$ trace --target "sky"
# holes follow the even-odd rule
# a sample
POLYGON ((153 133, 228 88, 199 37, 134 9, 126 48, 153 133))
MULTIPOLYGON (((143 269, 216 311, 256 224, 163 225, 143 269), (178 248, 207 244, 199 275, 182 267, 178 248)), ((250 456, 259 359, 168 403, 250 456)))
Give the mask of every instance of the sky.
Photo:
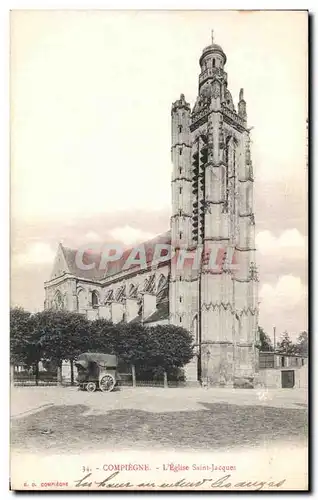
POLYGON ((262 11, 15 11, 11 15, 11 58, 10 62, 11 110, 11 303, 35 311, 43 309, 44 293, 43 282, 49 278, 58 243, 73 247, 92 242, 121 242, 128 245, 145 240, 168 229, 171 210, 170 112, 172 103, 183 93, 193 107, 198 92, 199 58, 204 47, 210 44, 212 28, 215 42, 221 45, 227 56, 228 85, 236 105, 239 91, 243 87, 252 139, 252 154, 255 177, 255 205, 257 260, 260 277, 260 323, 271 336, 274 324, 278 336, 286 330, 295 338, 299 332, 307 328, 307 166, 306 162, 307 74, 307 16, 305 12, 262 11))

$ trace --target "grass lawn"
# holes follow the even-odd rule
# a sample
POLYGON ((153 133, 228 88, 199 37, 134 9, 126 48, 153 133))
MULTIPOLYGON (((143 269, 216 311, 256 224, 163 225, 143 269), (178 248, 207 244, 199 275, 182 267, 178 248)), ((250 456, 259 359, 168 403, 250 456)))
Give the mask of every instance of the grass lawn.
POLYGON ((82 405, 61 405, 48 408, 23 418, 13 420, 11 427, 11 444, 13 448, 34 453, 47 450, 51 453, 65 452, 76 453, 116 448, 145 449, 154 448, 184 450, 198 450, 202 451, 228 449, 239 446, 260 446, 277 441, 306 442, 307 430, 307 412, 304 408, 293 409, 264 406, 252 406, 221 403, 202 403, 202 409, 195 411, 174 411, 157 413, 133 409, 117 409, 93 414, 88 406, 82 405))

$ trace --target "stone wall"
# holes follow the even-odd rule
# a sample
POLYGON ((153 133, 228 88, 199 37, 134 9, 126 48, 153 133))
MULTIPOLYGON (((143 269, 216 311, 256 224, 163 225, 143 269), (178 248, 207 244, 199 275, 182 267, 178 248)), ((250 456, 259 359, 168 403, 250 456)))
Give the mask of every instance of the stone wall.
POLYGON ((99 282, 93 282, 79 278, 76 278, 67 274, 53 280, 46 285, 46 295, 45 308, 58 308, 78 312, 84 314, 90 319, 95 319, 101 317, 108 319, 116 323, 124 319, 128 321, 133 319, 137 316, 139 308, 139 298, 143 305, 144 319, 152 314, 156 309, 156 296, 164 281, 168 287, 169 263, 156 269, 151 269, 144 272, 135 273, 121 273, 120 277, 116 275, 99 282), (93 302, 93 293, 97 299, 97 304, 93 302), (150 288, 150 292, 144 292, 148 285, 150 288))
POLYGON ((308 387, 308 367, 309 366, 305 365, 295 371, 295 388, 300 388, 307 389, 308 387))
MULTIPOLYGON (((268 388, 282 388, 282 370, 278 369, 260 369, 258 376, 258 383, 268 388)), ((304 366, 299 368, 288 368, 294 371, 295 380, 294 387, 295 389, 299 388, 308 389, 308 366, 304 366)))
POLYGON ((259 371, 258 377, 258 381, 260 385, 262 385, 267 388, 281 388, 281 372, 280 370, 270 369, 264 369, 259 371))

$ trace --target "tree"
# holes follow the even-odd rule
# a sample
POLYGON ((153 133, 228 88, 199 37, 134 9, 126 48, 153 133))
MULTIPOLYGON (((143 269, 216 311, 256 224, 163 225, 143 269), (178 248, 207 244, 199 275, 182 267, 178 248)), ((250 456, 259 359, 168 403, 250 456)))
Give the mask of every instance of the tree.
POLYGON ((12 364, 26 364, 27 358, 28 348, 32 331, 32 324, 30 320, 31 313, 21 308, 17 307, 10 310, 10 358, 12 364))
POLYGON ((146 367, 151 353, 149 329, 140 324, 120 323, 117 338, 116 352, 121 359, 131 367, 133 386, 136 386, 136 365, 139 370, 146 367))
POLYGON ((90 336, 89 341, 87 344, 87 350, 91 352, 101 352, 107 354, 117 354, 117 348, 116 350, 117 340, 117 334, 120 327, 119 325, 114 325, 111 321, 101 318, 90 322, 90 336))
POLYGON ((259 338, 260 342, 260 351, 273 351, 273 348, 272 343, 270 338, 265 332, 263 328, 259 326, 258 329, 259 338))
POLYGON ((277 345, 277 351, 281 353, 288 354, 294 354, 295 352, 295 346, 291 340, 287 331, 285 331, 282 335, 280 340, 277 345))
POLYGON ((91 345, 92 349, 102 352, 112 354, 116 354, 120 360, 131 367, 133 382, 134 387, 136 384, 136 368, 140 371, 141 367, 145 367, 149 358, 149 331, 141 324, 132 324, 122 323, 114 324, 104 319, 98 319, 92 322, 91 333, 92 340, 91 345))
POLYGON ((39 341, 39 337, 38 333, 35 329, 34 315, 22 308, 17 307, 10 310, 10 354, 11 364, 24 364, 28 366, 35 366, 36 386, 38 383, 38 364, 41 358, 41 347, 39 341))
POLYGON ((149 338, 150 342, 149 347, 149 357, 148 361, 149 365, 156 369, 157 374, 163 374, 165 387, 167 385, 167 380, 169 375, 177 368, 181 368, 192 359, 194 354, 193 349, 193 340, 191 334, 183 328, 172 325, 160 325, 149 328, 149 338))
POLYGON ((63 342, 65 350, 65 356, 63 359, 70 361, 71 373, 71 385, 75 384, 74 383, 74 361, 77 356, 83 352, 89 349, 91 342, 91 322, 84 316, 80 314, 71 312, 72 313, 68 313, 67 322, 68 320, 68 327, 66 331, 67 337, 63 342))
POLYGON ((39 341, 43 358, 54 362, 57 367, 58 379, 58 383, 61 383, 61 367, 63 359, 71 361, 71 381, 74 382, 73 363, 75 357, 85 350, 89 341, 90 335, 90 323, 85 317, 77 313, 61 310, 45 310, 36 314, 34 318, 36 332, 39 337, 39 341))
POLYGON ((308 333, 305 331, 304 331, 300 333, 297 339, 295 349, 296 353, 301 355, 308 356, 308 333))
POLYGON ((140 324, 132 324, 120 323, 115 325, 104 319, 98 319, 92 322, 80 314, 63 310, 45 310, 33 315, 21 309, 13 309, 10 316, 11 328, 11 359, 13 363, 25 363, 29 365, 34 364, 36 368, 36 382, 38 378, 38 361, 50 362, 57 367, 58 383, 61 383, 61 368, 63 360, 69 360, 71 364, 71 380, 74 381, 73 366, 73 361, 80 353, 97 351, 117 355, 122 361, 131 366, 134 386, 136 382, 136 370, 140 373, 163 376, 167 386, 167 376, 175 377, 178 370, 191 360, 193 356, 193 340, 191 334, 182 328, 171 325, 159 326, 148 328, 140 324))

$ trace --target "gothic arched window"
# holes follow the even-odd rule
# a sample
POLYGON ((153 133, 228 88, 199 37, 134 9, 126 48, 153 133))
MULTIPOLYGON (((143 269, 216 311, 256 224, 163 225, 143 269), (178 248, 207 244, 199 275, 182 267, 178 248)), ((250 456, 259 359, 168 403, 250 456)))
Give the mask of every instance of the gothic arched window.
POLYGON ((117 290, 116 295, 116 301, 121 302, 123 302, 126 297, 126 289, 125 285, 123 285, 117 290))
POLYGON ((158 281, 157 288, 157 294, 156 301, 157 305, 166 299, 168 299, 169 293, 168 281, 166 277, 162 274, 161 274, 158 281))
POLYGON ((143 290, 144 292, 153 293, 155 292, 156 283, 155 278, 156 278, 155 274, 154 274, 149 277, 149 278, 145 280, 143 287, 143 290))
POLYGON ((213 58, 212 61, 212 67, 215 68, 215 58, 213 58))
POLYGON ((138 288, 136 285, 132 284, 131 284, 129 288, 128 297, 133 298, 137 298, 138 288))
POLYGON ((92 306, 93 308, 97 308, 99 303, 99 300, 98 295, 96 291, 93 291, 92 294, 92 306))
POLYGON ((64 309, 64 301, 62 295, 60 291, 57 291, 54 298, 54 308, 60 310, 60 309, 64 309))
POLYGON ((195 344, 199 344, 199 339, 198 322, 198 318, 197 313, 192 320, 193 330, 193 335, 195 340, 195 344))
POLYGON ((87 300, 85 292, 82 288, 78 292, 77 298, 78 302, 78 308, 79 312, 85 312, 86 308, 87 308, 87 304, 86 300, 87 300))
POLYGON ((163 287, 167 284, 167 280, 163 274, 161 274, 158 280, 157 287, 157 292, 158 292, 163 289, 163 287))
POLYGON ((111 289, 107 291, 105 296, 104 303, 107 304, 108 304, 114 300, 114 291, 111 289))

